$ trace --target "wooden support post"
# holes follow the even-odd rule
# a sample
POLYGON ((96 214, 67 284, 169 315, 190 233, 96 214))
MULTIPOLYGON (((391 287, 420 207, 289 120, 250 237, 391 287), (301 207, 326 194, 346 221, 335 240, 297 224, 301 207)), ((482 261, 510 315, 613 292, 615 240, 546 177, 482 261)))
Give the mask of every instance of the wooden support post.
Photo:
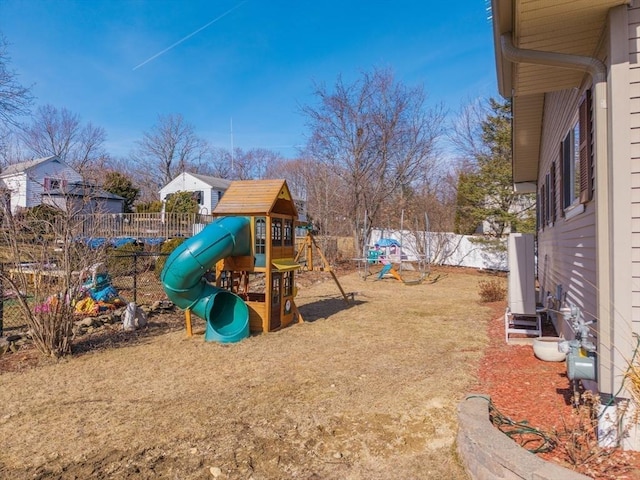
POLYGON ((192 337, 192 329, 191 314, 191 310, 186 308, 185 313, 185 319, 186 333, 187 337, 192 337))
POLYGON ((297 324, 298 323, 304 323, 304 320, 296 304, 295 305, 295 301, 292 301, 293 307, 293 311, 297 314, 298 318, 297 324))

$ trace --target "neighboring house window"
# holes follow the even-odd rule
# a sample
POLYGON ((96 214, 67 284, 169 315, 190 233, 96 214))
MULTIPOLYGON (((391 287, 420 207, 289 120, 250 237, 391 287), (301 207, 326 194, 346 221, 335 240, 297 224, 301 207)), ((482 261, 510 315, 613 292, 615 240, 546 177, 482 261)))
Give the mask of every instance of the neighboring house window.
POLYGON ((202 191, 195 191, 193 192, 192 193, 192 197, 199 205, 203 205, 204 192, 202 191))
POLYGON ((66 182, 64 180, 56 178, 45 177, 44 180, 44 190, 47 191, 51 191, 60 189, 65 187, 66 186, 66 182))
POLYGON ((586 203, 591 200, 593 187, 592 174, 593 166, 591 150, 592 143, 591 138, 591 97, 590 90, 587 90, 580 103, 578 121, 570 130, 562 143, 561 153, 562 157, 562 206, 564 210, 577 205, 586 203))
POLYGON ((218 201, 222 198, 223 194, 223 192, 221 191, 217 191, 217 197, 218 201))

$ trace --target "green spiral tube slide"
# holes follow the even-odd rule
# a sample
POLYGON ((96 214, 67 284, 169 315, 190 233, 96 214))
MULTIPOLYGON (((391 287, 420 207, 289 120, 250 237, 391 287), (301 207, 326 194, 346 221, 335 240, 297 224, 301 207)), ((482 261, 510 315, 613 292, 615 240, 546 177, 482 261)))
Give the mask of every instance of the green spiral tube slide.
POLYGON ((164 290, 171 301, 181 309, 190 309, 192 313, 206 321, 205 341, 215 341, 223 343, 230 343, 239 341, 249 336, 249 313, 247 305, 241 298, 229 291, 211 285, 204 280, 203 275, 220 260, 232 256, 243 256, 251 254, 250 220, 246 217, 223 217, 206 226, 201 232, 185 241, 172 252, 166 262, 160 277, 164 290))

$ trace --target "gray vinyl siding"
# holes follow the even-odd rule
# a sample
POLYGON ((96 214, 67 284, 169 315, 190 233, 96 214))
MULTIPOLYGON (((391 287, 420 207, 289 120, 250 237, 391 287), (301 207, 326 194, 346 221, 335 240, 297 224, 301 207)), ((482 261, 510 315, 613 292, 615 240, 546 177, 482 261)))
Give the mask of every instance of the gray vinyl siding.
POLYGON ((53 178, 63 180, 70 184, 83 181, 81 175, 65 164, 60 163, 56 161, 50 161, 38 165, 26 172, 27 179, 26 206, 32 207, 43 203, 43 196, 48 195, 44 188, 44 178, 53 178))
POLYGON ((628 11, 629 30, 629 103, 631 108, 629 125, 631 181, 631 237, 632 253, 631 257, 632 263, 632 312, 633 330, 636 332, 640 331, 640 62, 640 7, 630 7, 628 11))
MULTIPOLYGON (((593 202, 586 203, 584 211, 568 219, 563 216, 561 196, 562 183, 560 149, 560 144, 577 119, 578 105, 581 92, 574 90, 565 90, 546 94, 545 98, 541 150, 540 169, 538 175, 538 186, 543 185, 546 174, 550 171, 552 163, 556 163, 556 181, 555 190, 556 219, 555 224, 546 226, 538 231, 538 277, 542 293, 549 292, 555 295, 558 284, 562 286, 568 300, 581 308, 587 320, 594 318, 597 310, 595 227, 595 211, 593 202)), ((568 326, 558 321, 558 327, 566 337, 572 337, 573 333, 568 326)))

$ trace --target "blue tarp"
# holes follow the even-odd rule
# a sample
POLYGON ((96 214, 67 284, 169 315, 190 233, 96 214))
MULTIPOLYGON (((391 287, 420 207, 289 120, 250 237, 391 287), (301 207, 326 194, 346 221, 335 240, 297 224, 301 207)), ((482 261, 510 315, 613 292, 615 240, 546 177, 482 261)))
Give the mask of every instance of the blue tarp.
POLYGON ((142 237, 138 239, 138 240, 143 243, 152 246, 160 245, 165 241, 165 237, 142 237))
POLYGON ((110 244, 117 248, 130 243, 135 243, 137 239, 130 237, 119 237, 110 240, 110 244))

